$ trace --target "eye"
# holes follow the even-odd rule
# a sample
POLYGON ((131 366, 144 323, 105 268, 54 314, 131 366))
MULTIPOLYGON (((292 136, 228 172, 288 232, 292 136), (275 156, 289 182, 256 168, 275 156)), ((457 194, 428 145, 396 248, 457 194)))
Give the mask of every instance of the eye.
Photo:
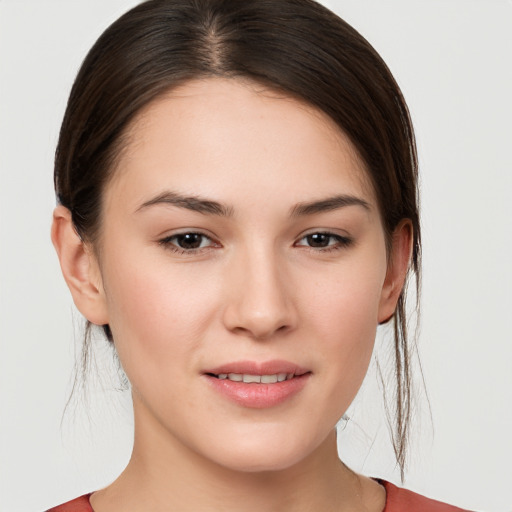
POLYGON ((202 233, 194 232, 185 232, 169 236, 159 241, 160 244, 174 251, 184 253, 192 253, 201 249, 216 246, 215 242, 209 237, 202 233))
POLYGON ((335 234, 326 232, 316 232, 307 235, 300 239, 296 244, 298 246, 305 246, 313 249, 326 250, 334 250, 349 246, 354 241, 350 238, 335 234))

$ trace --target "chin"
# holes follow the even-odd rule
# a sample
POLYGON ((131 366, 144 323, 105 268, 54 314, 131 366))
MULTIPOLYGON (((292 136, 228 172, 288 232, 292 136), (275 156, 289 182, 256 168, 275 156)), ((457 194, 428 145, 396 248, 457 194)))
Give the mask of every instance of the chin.
POLYGON ((313 452, 316 447, 316 443, 308 443, 296 435, 292 437, 281 434, 257 438, 256 435, 250 439, 233 439, 229 446, 222 446, 221 443, 215 445, 221 449, 215 453, 210 453, 209 457, 220 465, 233 471, 249 473, 279 471, 285 470, 297 464, 313 452))
POLYGON ((279 454, 261 453, 261 450, 258 455, 254 454, 247 455, 243 454, 242 456, 238 455, 232 459, 226 459, 220 463, 227 469, 238 472, 245 473, 251 473, 274 472, 285 470, 299 463, 302 458, 295 453, 289 454, 279 454))

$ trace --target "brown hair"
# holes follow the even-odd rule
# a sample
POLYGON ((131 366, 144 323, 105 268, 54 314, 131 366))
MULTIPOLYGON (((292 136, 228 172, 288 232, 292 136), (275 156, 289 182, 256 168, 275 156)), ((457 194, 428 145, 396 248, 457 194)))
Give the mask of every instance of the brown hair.
MULTIPOLYGON (((101 224, 102 192, 112 173, 122 145, 127 126, 144 106, 170 89, 188 80, 214 76, 247 78, 305 101, 328 114, 349 137, 365 163, 376 194, 388 243, 395 228, 402 219, 410 219, 413 227, 413 249, 411 266, 416 276, 419 290, 421 248, 417 190, 417 161, 414 135, 408 110, 399 88, 385 63, 367 41, 355 30, 332 12, 311 0, 149 0, 132 9, 116 21, 102 34, 85 59, 73 86, 62 125, 55 159, 55 185, 58 201, 70 210, 76 231, 83 240, 95 244, 101 224)), ((404 289, 399 299, 394 318, 394 354, 396 379, 395 424, 392 437, 397 460, 403 475, 411 405, 411 388, 404 289)), ((88 347, 87 339, 82 352, 86 364, 88 347)), ((112 339, 109 327, 103 326, 107 337, 112 339)))

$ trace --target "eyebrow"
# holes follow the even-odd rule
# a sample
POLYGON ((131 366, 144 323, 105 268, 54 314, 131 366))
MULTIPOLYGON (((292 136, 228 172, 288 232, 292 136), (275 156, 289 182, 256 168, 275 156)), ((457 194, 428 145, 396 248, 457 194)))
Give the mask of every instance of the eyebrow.
MULTIPOLYGON (((136 212, 140 211, 155 205, 171 205, 186 209, 203 214, 215 215, 225 217, 229 217, 233 215, 234 209, 219 202, 193 195, 193 196, 182 195, 171 191, 166 191, 145 202, 137 208, 136 212)), ((328 198, 309 202, 302 202, 295 205, 290 211, 290 216, 294 217, 307 216, 339 209, 348 206, 360 206, 367 210, 371 209, 368 202, 355 196, 349 195, 337 195, 328 198)))
POLYGON ((168 204, 200 213, 205 214, 216 215, 225 217, 232 216, 233 212, 232 208, 215 201, 203 198, 199 196, 186 196, 170 191, 166 191, 143 203, 136 211, 137 212, 154 205, 168 204))
POLYGON ((371 210, 370 205, 367 201, 352 195, 337 195, 325 199, 309 202, 299 203, 292 208, 290 215, 293 217, 311 215, 339 209, 348 206, 360 206, 367 210, 371 210))

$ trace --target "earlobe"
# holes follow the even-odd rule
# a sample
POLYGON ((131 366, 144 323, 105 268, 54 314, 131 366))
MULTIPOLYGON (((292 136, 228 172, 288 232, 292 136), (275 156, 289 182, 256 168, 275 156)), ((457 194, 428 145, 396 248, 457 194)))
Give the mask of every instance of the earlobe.
POLYGON ((70 210, 60 205, 54 209, 51 233, 51 238, 58 255, 63 276, 71 292, 75 304, 81 313, 91 322, 98 325, 108 324, 108 314, 103 286, 97 260, 93 252, 77 234, 73 225, 70 210))
POLYGON ((413 231, 412 224, 409 219, 404 219, 393 232, 388 266, 386 276, 382 290, 379 311, 378 320, 379 324, 384 323, 393 317, 399 297, 404 286, 411 259, 413 238, 413 231))

